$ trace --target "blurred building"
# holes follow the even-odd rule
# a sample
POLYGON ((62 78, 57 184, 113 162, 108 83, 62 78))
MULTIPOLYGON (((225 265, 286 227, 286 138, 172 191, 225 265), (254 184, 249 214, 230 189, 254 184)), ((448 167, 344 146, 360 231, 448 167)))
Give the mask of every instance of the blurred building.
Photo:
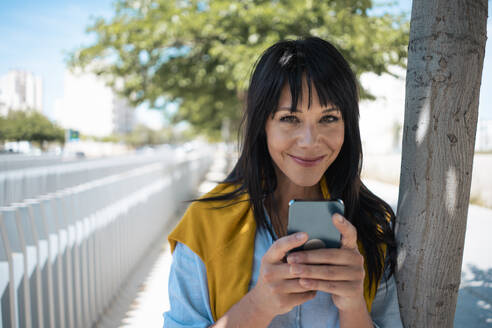
POLYGON ((405 69, 398 67, 390 67, 390 71, 398 77, 387 74, 378 75, 373 73, 366 73, 361 76, 360 81, 363 87, 377 98, 374 100, 364 100, 360 102, 360 130, 364 154, 384 154, 397 152, 401 152, 402 136, 402 129, 404 116, 405 102, 405 69))
POLYGON ((135 108, 129 105, 126 100, 118 97, 113 97, 113 132, 119 134, 126 134, 132 131, 135 125, 135 108))
MULTIPOLYGON (((360 102, 360 127, 363 150, 365 154, 382 154, 397 153, 401 152, 402 140, 402 130, 404 117, 405 103, 405 77, 406 71, 398 67, 391 67, 390 69, 397 77, 387 74, 383 74, 379 76, 373 73, 366 73, 362 75, 360 79, 363 87, 376 97, 376 100, 364 100, 360 102)), ((480 151, 487 152, 492 150, 492 120, 479 120, 477 127, 475 147, 475 151, 480 151)))
POLYGON ((42 80, 40 76, 35 75, 31 72, 20 70, 12 70, 0 77, 0 115, 6 115, 11 110, 24 110, 33 109, 42 112, 43 92, 42 80))
POLYGON ((477 130, 475 146, 475 151, 492 151, 492 120, 479 120, 477 126, 477 130))
POLYGON ((110 135, 114 133, 122 134, 130 132, 133 128, 135 124, 135 119, 134 108, 124 100, 120 98, 99 78, 93 74, 87 73, 71 72, 67 70, 64 77, 64 93, 63 98, 55 101, 54 119, 63 127, 73 129, 80 131, 82 134, 101 137, 110 135))

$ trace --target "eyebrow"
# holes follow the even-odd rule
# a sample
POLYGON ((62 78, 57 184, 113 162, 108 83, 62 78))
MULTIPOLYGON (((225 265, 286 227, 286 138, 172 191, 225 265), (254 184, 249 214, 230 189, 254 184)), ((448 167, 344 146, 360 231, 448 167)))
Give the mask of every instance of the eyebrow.
MULTIPOLYGON (((341 111, 338 108, 334 107, 330 107, 323 109, 322 113, 324 113, 336 111, 341 111)), ((278 110, 286 110, 291 111, 291 107, 283 106, 278 108, 280 109, 278 110)), ((296 108, 295 107, 294 112, 303 112, 296 108)))

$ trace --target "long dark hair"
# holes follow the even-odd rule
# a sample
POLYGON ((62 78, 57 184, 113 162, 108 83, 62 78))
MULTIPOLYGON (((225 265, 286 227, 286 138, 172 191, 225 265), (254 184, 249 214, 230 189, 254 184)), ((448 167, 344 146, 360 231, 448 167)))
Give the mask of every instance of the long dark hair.
POLYGON ((292 100, 292 111, 294 110, 302 93, 302 79, 306 78, 309 91, 309 105, 311 101, 311 89, 314 84, 322 106, 333 104, 341 111, 345 127, 344 143, 338 156, 324 174, 331 197, 342 199, 345 203, 347 219, 356 227, 359 239, 363 245, 370 284, 376 284, 383 272, 384 256, 378 247, 382 243, 387 245, 390 267, 390 275, 394 272, 396 260, 396 245, 393 229, 395 216, 390 206, 371 192, 361 181, 362 151, 359 123, 358 90, 356 79, 349 65, 336 48, 327 41, 314 37, 304 39, 280 41, 269 48, 264 52, 255 65, 247 95, 247 104, 242 123, 243 133, 241 152, 239 159, 232 171, 223 182, 237 185, 236 189, 230 193, 202 198, 199 201, 220 200, 233 200, 244 193, 248 193, 257 226, 265 228, 275 237, 267 222, 262 201, 273 195, 277 185, 277 180, 272 159, 268 151, 265 127, 268 117, 275 113, 283 86, 289 83, 292 100))

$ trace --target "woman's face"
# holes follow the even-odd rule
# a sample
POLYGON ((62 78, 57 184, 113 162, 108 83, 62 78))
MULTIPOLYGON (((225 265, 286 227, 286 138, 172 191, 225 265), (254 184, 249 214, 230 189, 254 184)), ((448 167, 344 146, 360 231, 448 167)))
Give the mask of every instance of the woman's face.
POLYGON ((287 178, 296 185, 304 187, 312 186, 318 183, 324 173, 337 157, 344 142, 344 122, 340 111, 332 105, 322 106, 319 101, 316 89, 312 84, 312 97, 310 106, 308 110, 309 93, 307 83, 304 78, 302 99, 297 107, 297 111, 291 113, 291 96, 289 85, 285 85, 280 96, 278 108, 273 117, 269 116, 265 128, 269 153, 275 164, 278 179, 287 178))

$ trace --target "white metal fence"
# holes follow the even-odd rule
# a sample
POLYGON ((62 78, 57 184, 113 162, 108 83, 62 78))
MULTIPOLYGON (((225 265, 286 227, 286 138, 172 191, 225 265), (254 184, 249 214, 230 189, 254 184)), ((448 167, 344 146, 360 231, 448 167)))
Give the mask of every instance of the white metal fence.
MULTIPOLYGON (((145 159, 129 159, 129 164, 117 163, 112 167, 104 164, 104 173, 91 173, 92 179, 74 178, 68 187, 54 189, 48 193, 38 192, 36 197, 19 201, 0 208, 0 284, 1 308, 0 327, 92 327, 116 295, 121 292, 119 288, 141 259, 150 245, 162 232, 170 215, 174 214, 181 201, 189 198, 210 165, 213 153, 210 149, 200 149, 179 157, 173 152, 145 159)), ((95 171, 101 170, 101 165, 93 162, 95 171)), ((90 167, 83 170, 90 172, 90 167)))
POLYGON ((32 167, 53 165, 55 164, 62 163, 63 159, 61 155, 49 155, 37 156, 18 154, 2 154, 0 157, 0 171, 14 170, 19 169, 24 169, 32 167))
MULTIPOLYGON (((164 164, 172 164, 176 155, 176 150, 169 148, 165 148, 155 153, 134 155, 126 155, 95 160, 90 159, 68 162, 57 162, 52 165, 45 164, 40 166, 35 164, 30 167, 24 167, 20 166, 16 169, 0 171, 0 206, 4 206, 14 202, 19 202, 27 198, 31 198, 81 184, 87 181, 89 181, 120 172, 123 172, 136 167, 154 162, 164 164)), ((0 162, 5 166, 12 166, 20 161, 6 157, 0 156, 0 162), (8 162, 12 164, 4 164, 8 162)))

